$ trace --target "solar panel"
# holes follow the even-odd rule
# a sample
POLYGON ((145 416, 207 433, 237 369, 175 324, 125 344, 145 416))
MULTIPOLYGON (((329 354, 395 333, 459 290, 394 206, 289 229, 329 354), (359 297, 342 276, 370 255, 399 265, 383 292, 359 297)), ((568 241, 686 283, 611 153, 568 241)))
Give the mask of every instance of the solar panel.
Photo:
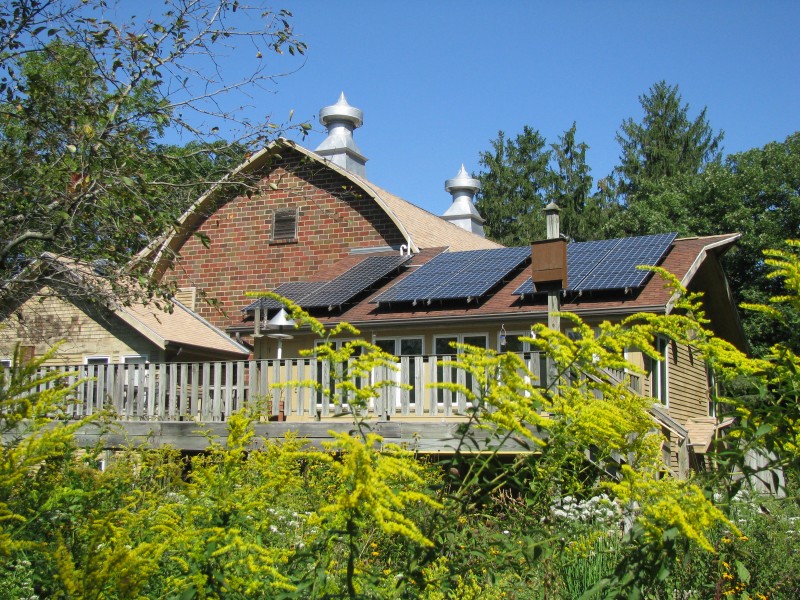
POLYGON ((366 258, 344 273, 298 300, 298 304, 303 308, 308 309, 343 305, 410 260, 412 256, 392 254, 383 256, 373 256, 366 258))
MULTIPOLYGON (((651 272, 636 269, 637 265, 657 265, 678 235, 674 233, 663 234, 587 242, 580 242, 569 244, 567 249, 568 271, 568 290, 573 291, 636 288, 643 286, 651 272)), ((532 280, 528 279, 513 292, 514 295, 531 294, 535 292, 532 280)))
POLYGON ((523 282, 515 291, 514 289, 513 295, 527 295, 532 294, 535 292, 532 280, 532 278, 529 278, 523 282))
POLYGON ((602 259, 580 284, 580 288, 575 289, 592 290, 634 288, 641 287, 651 274, 651 272, 637 269, 636 265, 657 265, 678 234, 673 233, 663 234, 625 238, 620 239, 618 244, 608 253, 602 259))
MULTIPOLYGON (((282 283, 273 292, 295 302, 325 285, 326 281, 314 282, 295 281, 282 283)), ((241 310, 244 312, 249 312, 254 311, 259 305, 262 310, 276 310, 282 307, 282 304, 270 298, 260 298, 241 310)))
POLYGON ((575 243, 568 245, 568 289, 575 290, 582 289, 582 283, 604 258, 610 255, 621 239, 604 240, 575 243))
POLYGON ((375 298, 372 302, 408 302, 434 300, 447 300, 477 298, 483 295, 529 258, 531 250, 527 247, 508 248, 457 252, 440 254, 407 277, 375 298))

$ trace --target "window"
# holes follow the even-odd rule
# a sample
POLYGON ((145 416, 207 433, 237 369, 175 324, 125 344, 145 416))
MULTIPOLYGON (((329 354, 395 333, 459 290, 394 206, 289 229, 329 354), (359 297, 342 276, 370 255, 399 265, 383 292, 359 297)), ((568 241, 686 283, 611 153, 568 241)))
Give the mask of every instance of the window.
POLYGON ((717 402, 716 404, 717 393, 716 378, 714 373, 711 368, 707 367, 708 398, 708 416, 713 417, 717 417, 717 402))
POLYGON ((282 242, 293 241, 297 239, 298 208, 282 208, 274 210, 272 221, 271 240, 274 242, 282 242))
MULTIPOLYGON (((349 395, 340 395, 337 399, 337 380, 345 376, 346 365, 331 364, 328 360, 320 358, 317 362, 316 373, 316 381, 321 385, 321 389, 317 392, 317 411, 321 411, 325 395, 323 389, 329 392, 329 402, 338 402, 334 408, 336 415, 342 411, 349 412, 349 395)), ((339 351, 348 343, 354 341, 350 339, 335 339, 328 342, 333 350, 339 351)), ((363 349, 359 347, 352 348, 351 360, 361 355, 363 349)), ((354 382, 357 386, 367 384, 358 377, 354 382)), ((324 341, 319 340, 315 342, 315 348, 325 345, 324 341)))
POLYGON ((122 357, 122 363, 126 365, 132 365, 126 371, 126 376, 131 385, 138 387, 145 380, 146 372, 147 356, 141 355, 127 355, 122 357))
POLYGON ((89 365, 106 365, 110 363, 110 357, 106 356, 89 356, 84 358, 84 364, 89 365))
POLYGON ((3 358, 5 359, 0 359, 0 368, 10 368, 12 365, 12 361, 11 359, 7 359, 3 358))
POLYGON ((658 337, 655 341, 655 347, 660 356, 660 359, 651 363, 651 396, 659 400, 664 406, 668 406, 668 359, 669 339, 662 337, 658 337))
POLYGON ((129 355, 121 357, 123 364, 147 364, 147 356, 141 355, 129 355))
POLYGON ((531 337, 531 330, 523 331, 510 332, 505 335, 505 343, 503 346, 501 336, 498 340, 498 348, 500 352, 512 352, 521 356, 525 362, 528 368, 539 379, 533 383, 538 387, 547 387, 548 364, 547 355, 532 348, 529 342, 520 340, 519 337, 531 337))
MULTIPOLYGON (((451 343, 460 343, 483 348, 487 348, 488 336, 484 334, 457 334, 459 335, 440 336, 434 337, 434 351, 439 359, 457 354, 458 350, 452 347, 451 343)), ((467 388, 476 392, 476 382, 470 373, 461 372, 454 367, 446 367, 438 364, 436 369, 438 382, 451 382, 463 384, 467 388)), ((447 415, 451 405, 457 401, 459 411, 468 408, 461 393, 457 399, 450 390, 437 389, 437 401, 447 415)))
POLYGON ((467 344, 478 347, 486 348, 488 337, 484 334, 458 334, 460 335, 440 336, 434 337, 434 353, 438 355, 453 355, 458 352, 450 345, 453 343, 458 343, 467 344))
POLYGON ((21 364, 27 364, 33 361, 35 357, 35 346, 31 345, 20 345, 19 348, 19 357, 21 364))
POLYGON ((423 390, 418 390, 415 382, 418 372, 417 361, 412 358, 423 355, 423 339, 419 337, 387 337, 385 338, 376 338, 374 342, 376 346, 400 359, 400 371, 392 371, 385 368, 377 370, 374 374, 375 381, 386 380, 393 380, 400 384, 405 384, 412 387, 406 391, 399 387, 395 388, 384 388, 381 392, 381 400, 385 401, 385 408, 388 413, 393 413, 395 409, 401 408, 404 394, 407 395, 409 405, 416 406, 416 402, 423 400, 423 390), (394 397, 394 403, 390 402, 394 397))

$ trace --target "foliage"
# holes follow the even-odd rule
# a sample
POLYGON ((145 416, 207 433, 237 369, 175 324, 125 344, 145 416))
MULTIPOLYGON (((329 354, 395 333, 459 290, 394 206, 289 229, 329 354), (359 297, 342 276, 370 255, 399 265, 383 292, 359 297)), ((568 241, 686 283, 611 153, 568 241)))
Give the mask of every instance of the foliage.
MULTIPOLYGON (((548 148, 542 134, 528 126, 515 138, 508 138, 502 131, 491 143, 491 150, 480 154, 481 173, 476 174, 483 186, 475 205, 486 218, 487 237, 508 245, 526 244, 545 235, 543 207, 551 201, 560 205, 563 234, 577 241, 631 235, 645 235, 674 231, 683 236, 741 233, 741 240, 724 258, 724 266, 736 301, 763 305, 779 290, 775 281, 766 277, 768 269, 760 254, 768 248, 785 249, 784 239, 796 237, 800 227, 800 133, 791 134, 786 140, 722 157, 722 133, 712 130, 705 108, 693 116, 687 103, 683 102, 678 86, 659 81, 639 98, 644 113, 640 119, 624 119, 617 136, 620 147, 619 163, 611 175, 598 181, 594 193, 585 155, 587 146, 577 141, 575 124, 548 148)), ((795 311, 785 311, 783 320, 768 319, 763 313, 747 313, 741 321, 753 355, 762 356, 776 339, 787 340, 795 352, 800 351, 800 318, 795 311)))
MULTIPOLYGON (((168 229, 198 191, 228 173, 232 164, 238 163, 251 143, 261 144, 281 128, 273 123, 245 123, 222 101, 222 94, 256 88, 271 81, 263 55, 282 52, 303 53, 305 45, 295 39, 287 11, 259 12, 229 0, 167 1, 161 15, 142 21, 117 9, 117 22, 104 0, 15 0, 0 8, 0 259, 1 304, 10 303, 8 282, 43 252, 89 261, 99 260, 119 271, 110 280, 131 275, 123 266, 135 252, 168 229), (235 38, 252 41, 253 54, 236 61, 241 76, 226 72, 215 60, 235 38), (185 147, 165 146, 161 140, 168 132, 175 140, 187 135, 193 141, 185 147), (224 141, 218 133, 226 124, 238 127, 233 143, 224 141)), ((25 273, 37 284, 36 271, 25 273)))
POLYGON ((705 165, 718 159, 721 151, 722 132, 714 133, 706 118, 705 108, 693 119, 689 117, 689 104, 684 104, 677 85, 671 86, 662 80, 653 85, 639 100, 644 112, 641 123, 629 118, 623 122, 616 138, 621 147, 620 163, 615 170, 617 193, 629 208, 640 202, 647 202, 650 195, 667 181, 677 176, 698 174, 705 165))
MULTIPOLYGON (((800 134, 794 133, 782 142, 773 142, 763 147, 728 156, 723 164, 710 167, 690 186, 680 192, 684 202, 691 206, 692 220, 687 232, 695 234, 714 234, 733 231, 741 232, 742 236, 735 249, 725 257, 724 265, 737 300, 751 304, 767 304, 770 298, 781 293, 780 280, 768 277, 770 266, 762 258, 766 249, 788 250, 785 240, 796 236, 800 228, 800 134)), ((746 313, 742 323, 755 355, 765 353, 775 340, 784 340, 795 352, 800 351, 800 313, 786 304, 781 319, 771 319, 764 313, 746 313)))
MULTIPOLYGON (((681 481, 663 474, 660 433, 653 428, 650 403, 608 373, 637 368, 622 358, 625 347, 655 355, 654 340, 661 335, 696 348, 722 377, 759 381, 782 402, 761 408, 741 399, 727 399, 741 417, 737 439, 769 448, 786 463, 796 459, 796 419, 789 388, 798 389, 785 352, 766 359, 749 359, 711 334, 699 299, 662 272, 681 296, 672 315, 641 314, 593 328, 570 314, 571 335, 537 326, 526 342, 549 355, 550 376, 543 387, 519 356, 462 345, 441 367, 463 369, 465 383, 441 384, 443 391, 464 395, 468 409, 453 441, 453 455, 428 463, 408 450, 384 443, 363 410, 387 383, 370 376, 395 360, 367 342, 333 345, 336 334, 359 335, 347 324, 329 331, 289 301, 284 301, 296 322, 305 323, 325 339, 313 352, 336 375, 330 390, 308 381, 317 393, 328 394, 351 425, 320 450, 290 435, 282 439, 258 438, 253 427, 262 418, 257 404, 231 417, 225 441, 211 438, 208 451, 189 457, 169 449, 130 448, 115 455, 101 472, 96 452, 78 453, 71 433, 75 425, 47 428, 46 415, 58 414, 57 402, 69 402, 69 388, 54 388, 53 397, 33 394, 41 382, 33 368, 15 367, 3 385, 7 433, 29 422, 28 434, 2 447, 0 590, 14 595, 113 598, 146 597, 187 598, 555 598, 794 597, 797 587, 791 543, 798 512, 794 497, 774 502, 743 495, 724 468, 715 473, 729 482, 716 505, 697 480, 681 481), (781 550, 789 557, 783 572, 776 557, 781 550), (521 450, 511 458, 503 452, 512 447, 521 450)), ((776 302, 797 303, 798 257, 779 250, 767 259, 788 288, 776 302)))
POLYGON ((591 169, 586 162, 587 143, 577 142, 575 138, 577 126, 574 122, 572 127, 559 137, 558 142, 551 145, 554 162, 554 178, 549 198, 561 208, 561 232, 571 240, 582 241, 596 239, 599 231, 604 230, 604 224, 615 216, 614 207, 603 194, 592 194, 593 181, 590 173, 591 169))
POLYGON ((476 174, 482 186, 476 200, 476 207, 486 220, 487 237, 506 245, 523 245, 544 237, 546 228, 543 210, 548 203, 555 202, 561 207, 562 232, 570 238, 581 241, 595 238, 602 229, 602 225, 613 212, 601 195, 591 196, 592 178, 586 160, 587 145, 576 140, 577 127, 575 123, 555 143, 548 145, 541 133, 527 125, 514 139, 507 139, 505 133, 500 131, 497 138, 491 141, 492 151, 480 153, 480 165, 485 170, 476 174))
POLYGON ((480 153, 480 165, 487 171, 476 174, 482 186, 476 200, 476 207, 486 220, 484 224, 488 237, 508 246, 528 244, 533 240, 544 237, 545 227, 543 208, 547 203, 547 195, 552 175, 549 169, 550 153, 542 134, 526 125, 522 133, 509 140, 501 130, 497 138, 491 141, 492 151, 480 153))
MULTIPOLYGON (((794 472, 800 471, 800 358, 788 341, 779 341, 773 345, 763 358, 750 361, 747 369, 741 369, 735 373, 729 388, 737 394, 722 400, 738 417, 735 433, 746 448, 763 449, 772 464, 788 468, 794 472)), ((767 266, 771 269, 767 277, 771 279, 781 279, 785 290, 770 298, 770 305, 744 305, 749 309, 765 315, 771 319, 786 322, 788 312, 796 317, 800 306, 800 241, 790 240, 786 242, 791 250, 769 250, 765 252, 767 266)), ((740 463, 734 466, 747 472, 747 464, 740 463)), ((735 452, 726 456, 735 459, 739 457, 735 452)))

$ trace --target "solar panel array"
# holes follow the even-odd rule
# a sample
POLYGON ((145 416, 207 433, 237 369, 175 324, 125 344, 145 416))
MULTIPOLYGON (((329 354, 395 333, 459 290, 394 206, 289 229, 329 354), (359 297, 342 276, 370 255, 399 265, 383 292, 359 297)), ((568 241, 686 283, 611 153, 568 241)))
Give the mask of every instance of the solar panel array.
MULTIPOLYGON (((568 244, 567 250, 568 272, 568 291, 608 290, 634 288, 638 288, 644 285, 651 273, 645 270, 636 269, 637 265, 657 265, 678 235, 674 233, 663 234, 568 244)), ((528 278, 514 293, 515 295, 530 294, 535 292, 532 281, 528 278)))
POLYGON ((333 306, 339 306, 346 303, 354 297, 370 287, 410 260, 412 256, 392 254, 384 256, 371 256, 360 262, 349 270, 298 301, 301 307, 309 309, 333 306))
MULTIPOLYGON (((341 275, 329 281, 311 282, 286 282, 277 287, 274 292, 298 304, 301 308, 310 309, 337 306, 344 304, 382 279, 411 259, 408 255, 390 254, 392 255, 374 256, 366 258, 341 275)), ((262 298, 252 303, 242 310, 246 312, 253 311, 260 305, 262 310, 280 309, 282 305, 274 299, 262 298)))
POLYGON ((511 273, 530 257, 530 247, 514 247, 497 249, 442 253, 420 267, 410 275, 376 297, 372 302, 408 302, 442 300, 469 299, 481 297, 511 273))
MULTIPOLYGON (((295 302, 299 301, 303 297, 315 291, 326 284, 328 282, 323 281, 317 282, 310 282, 297 281, 280 284, 273 292, 295 302)), ((282 304, 271 298, 262 298, 252 303, 243 309, 243 312, 249 312, 254 311, 259 305, 262 310, 276 310, 282 307, 282 304)))

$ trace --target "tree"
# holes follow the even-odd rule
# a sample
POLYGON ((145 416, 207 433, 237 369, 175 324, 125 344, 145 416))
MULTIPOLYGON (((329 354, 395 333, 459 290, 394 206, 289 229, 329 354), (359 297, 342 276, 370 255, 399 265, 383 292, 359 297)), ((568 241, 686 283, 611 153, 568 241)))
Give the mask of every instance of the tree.
MULTIPOLYGON (((131 255, 165 230, 186 206, 190 195, 218 180, 248 145, 261 143, 280 128, 274 124, 243 122, 234 110, 224 108, 222 95, 231 91, 258 88, 270 82, 263 56, 270 53, 303 53, 305 45, 295 39, 287 11, 253 13, 231 0, 167 1, 162 16, 138 24, 135 18, 125 18, 126 26, 106 18, 106 0, 15 0, 0 10, 0 306, 9 300, 9 281, 43 252, 123 266, 131 255), (229 44, 240 37, 252 41, 252 56, 241 56, 236 67, 250 69, 242 78, 232 78, 214 58, 229 44), (193 143, 181 149, 159 143, 166 133, 187 136, 193 143), (218 134, 225 122, 234 125, 235 143, 223 141, 218 134), (241 29, 241 21, 254 29, 241 29)), ((122 266, 114 274, 130 275, 122 266)))
POLYGON ((556 202, 562 210, 562 230, 568 237, 578 240, 592 239, 600 229, 598 222, 603 217, 602 202, 591 196, 592 179, 585 158, 588 147, 585 143, 576 141, 576 123, 559 138, 558 143, 548 145, 541 133, 526 125, 522 133, 512 140, 501 131, 496 139, 491 141, 492 151, 480 153, 480 163, 486 170, 477 174, 482 186, 475 205, 486 220, 487 237, 506 245, 520 245, 544 238, 546 231, 543 209, 549 202, 556 202))
MULTIPOLYGON (((736 300, 753 304, 767 304, 771 297, 783 294, 779 280, 769 277, 770 268, 763 258, 765 249, 787 250, 786 239, 796 238, 800 229, 800 131, 781 142, 773 142, 764 146, 728 156, 723 163, 709 166, 701 175, 678 190, 683 203, 693 208, 681 228, 692 234, 707 235, 721 233, 740 232, 742 237, 737 246, 725 259, 725 266, 736 300)), ((800 352, 800 313, 788 311, 781 320, 766 319, 762 313, 744 312, 743 325, 752 350, 757 355, 761 355, 777 340, 783 340, 796 352, 800 352)))
POLYGON ((554 162, 553 186, 548 197, 561 208, 561 232, 570 239, 580 241, 596 239, 606 223, 614 213, 614 202, 609 202, 605 194, 591 194, 593 182, 586 159, 587 143, 577 142, 575 137, 577 126, 574 122, 572 127, 559 137, 558 143, 551 144, 554 162))
POLYGON ((545 222, 543 208, 547 203, 547 195, 552 183, 552 173, 549 167, 551 153, 546 147, 546 139, 537 131, 526 125, 521 133, 512 140, 507 139, 503 131, 499 131, 497 139, 491 141, 492 151, 481 152, 479 164, 487 170, 476 174, 482 186, 476 201, 476 207, 486 220, 485 227, 489 238, 508 246, 527 244, 534 240, 543 238, 545 234, 545 222))
POLYGON ((663 190, 675 179, 699 174, 705 166, 720 159, 723 132, 714 132, 707 120, 705 107, 693 120, 689 114, 689 105, 683 102, 677 85, 671 86, 662 80, 651 87, 639 100, 645 114, 640 123, 628 118, 622 124, 616 138, 621 147, 620 162, 612 174, 618 199, 627 209, 615 233, 636 234, 652 233, 675 229, 669 226, 672 212, 684 210, 685 206, 672 206, 666 210, 651 198, 663 190))

